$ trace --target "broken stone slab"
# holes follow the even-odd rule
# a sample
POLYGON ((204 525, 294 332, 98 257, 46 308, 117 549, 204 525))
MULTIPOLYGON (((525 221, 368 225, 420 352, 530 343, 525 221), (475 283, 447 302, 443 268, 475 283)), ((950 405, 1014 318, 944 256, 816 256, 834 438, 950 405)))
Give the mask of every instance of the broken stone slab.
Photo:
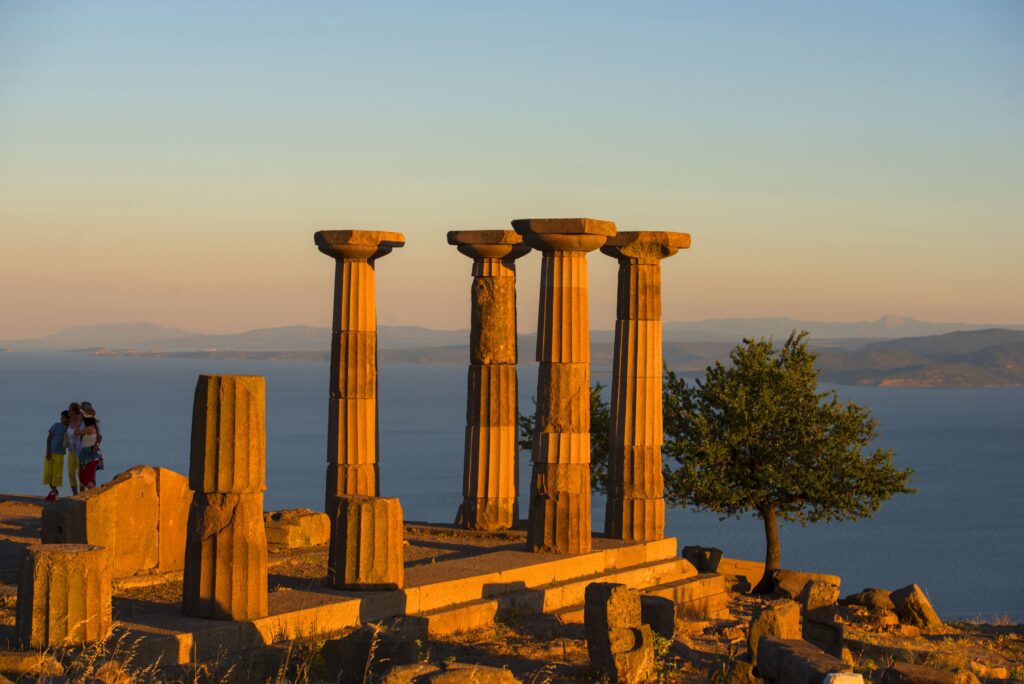
POLYGON ((267 512, 263 515, 269 551, 317 546, 325 544, 330 540, 330 519, 327 514, 307 509, 288 509, 284 510, 267 512))
POLYGON ((723 556, 722 550, 711 547, 704 547, 693 545, 688 546, 684 546, 681 552, 681 557, 692 563, 700 573, 716 573, 723 556))
POLYGON ((196 492, 190 510, 186 543, 182 601, 183 610, 186 615, 213 619, 241 621, 266 617, 268 610, 268 584, 267 545, 263 517, 263 493, 259 492, 243 494, 196 492))
POLYGON ((332 676, 332 681, 347 683, 362 683, 388 666, 410 665, 417 663, 421 656, 423 641, 405 630, 393 630, 377 624, 368 624, 357 629, 344 637, 327 640, 324 644, 321 653, 328 671, 332 676))
POLYGON ((921 588, 915 583, 891 592, 890 597, 902 622, 926 629, 935 629, 942 626, 942 622, 921 588))
POLYGON ((805 589, 807 584, 813 581, 824 582, 835 586, 837 592, 842 581, 839 576, 817 573, 805 572, 786 569, 779 569, 772 571, 773 593, 782 598, 799 600, 805 589))
POLYGON ((401 589, 404 585, 404 533, 402 509, 399 499, 362 496, 334 497, 331 503, 330 515, 331 529, 328 556, 328 576, 334 588, 354 590, 376 590, 401 589))
POLYGON ((763 635, 758 642, 756 661, 756 672, 767 681, 777 684, 820 684, 829 673, 852 672, 852 667, 837 658, 829 655, 800 639, 780 639, 763 635))
POLYGON ((802 604, 805 612, 810 612, 836 605, 839 597, 839 587, 828 582, 817 580, 812 580, 806 584, 798 599, 802 604))
POLYGON ((64 674, 64 667, 52 654, 43 652, 25 651, 12 651, 2 650, 0 654, 0 672, 12 675, 19 681, 29 676, 33 676, 37 681, 46 681, 47 676, 58 677, 64 674))
POLYGON ((653 634, 649 625, 642 624, 642 611, 639 593, 623 584, 605 583, 590 583, 585 589, 584 622, 590 662, 614 681, 623 682, 634 682, 645 681, 652 673, 654 664, 653 645, 653 634))
POLYGON ((521 681, 515 677, 512 672, 507 669, 466 663, 451 662, 446 664, 445 670, 427 675, 424 680, 432 684, 517 684, 521 681))
POLYGON ((214 492, 239 494, 265 491, 265 379, 261 376, 227 375, 200 375, 195 388, 192 420, 189 483, 193 491, 210 493, 214 492))
POLYGON ((653 632, 667 639, 673 639, 675 631, 675 617, 676 607, 674 602, 670 599, 658 596, 640 595, 641 609, 641 623, 650 626, 653 632))
POLYGON ((858 673, 846 672, 833 672, 826 675, 823 681, 823 684, 864 684, 864 680, 862 675, 858 673))
POLYGON ((19 642, 25 647, 42 650, 69 644, 87 644, 106 639, 112 626, 112 578, 109 552, 102 547, 82 544, 36 544, 26 547, 21 569, 16 608, 16 631, 19 642))
POLYGON ((760 641, 764 637, 771 637, 786 640, 798 640, 802 638, 801 614, 799 605, 794 601, 786 599, 779 599, 761 607, 755 608, 748 631, 748 646, 753 662, 758 662, 758 653, 760 641))
POLYGON ((967 684, 978 681, 970 672, 956 673, 925 666, 901 662, 894 662, 884 670, 879 680, 880 684, 967 684))
POLYGON ((867 588, 858 593, 850 595, 839 601, 840 604, 848 606, 862 606, 878 613, 891 612, 895 612, 896 609, 888 590, 877 588, 867 588))

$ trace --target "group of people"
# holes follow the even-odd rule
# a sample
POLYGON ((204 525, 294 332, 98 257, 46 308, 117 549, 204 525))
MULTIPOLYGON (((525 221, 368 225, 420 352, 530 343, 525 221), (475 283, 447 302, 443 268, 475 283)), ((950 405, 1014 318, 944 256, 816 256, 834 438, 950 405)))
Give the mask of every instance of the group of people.
POLYGON ((43 484, 50 486, 50 491, 44 500, 49 501, 55 500, 63 483, 63 470, 66 456, 69 483, 73 494, 96 487, 96 471, 103 468, 102 442, 103 437, 95 410, 90 402, 73 402, 60 415, 60 421, 51 425, 46 438, 46 452, 44 466, 43 484))

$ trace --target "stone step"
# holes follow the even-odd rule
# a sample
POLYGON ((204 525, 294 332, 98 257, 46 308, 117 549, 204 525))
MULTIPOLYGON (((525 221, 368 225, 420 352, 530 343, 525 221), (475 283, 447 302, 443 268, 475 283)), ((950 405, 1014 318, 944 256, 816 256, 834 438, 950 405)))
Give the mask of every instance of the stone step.
POLYGON ((645 595, 658 596, 672 600, 676 606, 676 616, 681 619, 725 619, 730 616, 728 607, 729 595, 724 575, 710 573, 705 573, 683 579, 660 583, 643 591, 645 595))
POLYGON ((412 616, 423 621, 428 636, 435 637, 491 625, 501 613, 526 614, 551 613, 561 620, 560 611, 564 611, 565 619, 581 624, 585 589, 591 582, 610 582, 621 583, 639 589, 675 581, 694 576, 696 571, 689 562, 681 559, 655 561, 617 570, 599 573, 531 589, 514 590, 489 598, 475 600, 419 613, 412 616))

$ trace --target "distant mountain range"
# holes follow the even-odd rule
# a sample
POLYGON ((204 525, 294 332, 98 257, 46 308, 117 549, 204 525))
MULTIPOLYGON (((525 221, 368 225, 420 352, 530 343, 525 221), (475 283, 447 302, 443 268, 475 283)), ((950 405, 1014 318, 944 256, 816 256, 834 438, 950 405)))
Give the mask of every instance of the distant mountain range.
MULTIPOLYGON (((745 337, 773 337, 781 342, 793 329, 810 331, 812 343, 820 353, 818 365, 823 380, 834 383, 891 386, 958 386, 963 387, 1024 386, 1024 325, 1002 328, 936 323, 886 316, 874 322, 838 323, 793 320, 788 318, 732 319, 664 323, 664 361, 675 370, 694 373, 727 356, 729 349, 745 337)), ((205 335, 144 323, 69 328, 41 338, 0 342, 0 348, 16 351, 79 351, 99 355, 126 356, 168 356, 279 360, 325 360, 329 357, 330 329, 310 326, 293 326, 261 329, 225 335, 205 335)), ((455 364, 468 363, 468 330, 435 330, 414 326, 378 326, 379 359, 383 362, 455 364)), ((611 331, 596 330, 591 332, 592 360, 595 376, 605 375, 612 364, 613 342, 611 331)), ((531 363, 537 336, 533 334, 520 335, 520 360, 531 363)))
MULTIPOLYGON (((123 323, 103 325, 70 327, 43 337, 0 341, 0 346, 16 350, 70 350, 94 348, 166 352, 221 350, 275 352, 313 351, 329 349, 330 329, 325 327, 301 326, 274 327, 229 334, 202 334, 146 323, 123 323)), ((663 337, 666 342, 736 342, 746 337, 773 337, 782 341, 794 330, 807 330, 816 341, 883 340, 914 336, 936 335, 958 331, 998 328, 1024 330, 1024 326, 1005 326, 926 322, 887 314, 876 321, 852 323, 810 321, 787 318, 713 319, 685 322, 665 321, 663 337)), ((404 349, 464 345, 468 343, 469 330, 438 330, 415 326, 383 326, 378 327, 378 343, 381 349, 404 349)), ((610 330, 593 330, 593 342, 611 342, 614 336, 610 330)))

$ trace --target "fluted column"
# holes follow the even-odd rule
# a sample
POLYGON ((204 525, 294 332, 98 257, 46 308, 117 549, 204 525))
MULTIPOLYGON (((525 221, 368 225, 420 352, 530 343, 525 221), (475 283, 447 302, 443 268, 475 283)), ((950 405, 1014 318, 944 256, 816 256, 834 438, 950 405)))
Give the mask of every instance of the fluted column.
POLYGON ((647 541, 664 537, 665 510, 661 452, 663 440, 662 388, 661 260, 690 245, 690 236, 683 232, 618 232, 600 249, 619 261, 617 305, 611 397, 605 532, 607 536, 628 541, 647 541))
POLYGON ((471 529, 495 530, 512 528, 518 517, 517 492, 518 473, 516 296, 515 291, 515 260, 530 251, 516 231, 453 231, 448 233, 448 242, 474 260, 472 270, 470 363, 468 377, 467 421, 464 458, 463 499, 456 517, 456 524, 471 529))
POLYGON ((195 391, 192 425, 189 483, 194 492, 190 507, 186 533, 182 601, 183 610, 188 616, 241 621, 264 617, 268 610, 268 584, 267 547, 263 517, 263 493, 265 489, 265 379, 260 376, 223 375, 200 375, 195 391))
POLYGON ((313 238, 320 251, 334 258, 336 262, 333 313, 329 395, 327 472, 324 509, 329 513, 332 509, 331 498, 339 496, 377 496, 379 492, 377 429, 377 353, 375 287, 375 260, 404 245, 404 235, 393 232, 354 230, 318 231, 313 238))
POLYGON ((539 363, 528 533, 528 543, 533 551, 572 554, 586 553, 591 550, 589 328, 587 267, 586 254, 600 247, 616 230, 615 223, 585 218, 565 219, 524 219, 513 221, 512 225, 528 244, 543 253, 538 323, 537 358, 539 363))

